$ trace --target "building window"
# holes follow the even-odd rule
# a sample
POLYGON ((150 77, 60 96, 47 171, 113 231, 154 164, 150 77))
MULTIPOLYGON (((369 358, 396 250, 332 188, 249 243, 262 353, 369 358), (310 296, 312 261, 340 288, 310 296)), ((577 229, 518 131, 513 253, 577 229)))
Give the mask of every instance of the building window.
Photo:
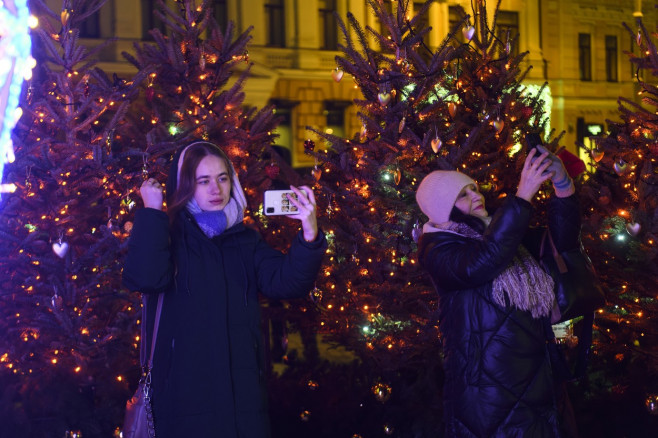
POLYGON ((227 0, 213 0, 212 6, 213 10, 213 16, 215 20, 219 25, 222 30, 225 30, 228 23, 227 0))
POLYGON ((100 11, 96 11, 96 12, 85 19, 79 24, 79 29, 80 31, 79 36, 82 38, 100 38, 100 11))
POLYGON ((319 21, 321 42, 320 47, 325 50, 337 50, 337 45, 338 41, 337 34, 337 22, 334 13, 336 10, 336 0, 318 0, 320 19, 319 21))
POLYGON ((510 56, 516 56, 519 52, 518 42, 519 28, 519 19, 518 12, 512 11, 499 11, 497 16, 496 27, 496 35, 503 47, 507 47, 508 41, 510 45, 512 41, 516 39, 516 43, 511 47, 510 56))
POLYGON ((285 47, 285 29, 284 6, 284 0, 268 0, 265 4, 265 20, 267 39, 267 45, 274 47, 285 47))
POLYGON ((584 33, 579 33, 578 37, 579 51, 579 60, 580 80, 585 81, 592 81, 591 49, 591 35, 584 33))
MULTIPOLYGON (((461 6, 455 5, 457 6, 449 6, 449 31, 452 32, 459 23, 463 20, 466 15, 465 10, 461 6)), ((465 43, 465 39, 461 30, 458 30, 454 35, 458 42, 461 44, 465 43)), ((464 28, 468 24, 464 23, 464 28)))
POLYGON ((156 11, 160 11, 156 0, 142 0, 142 39, 147 40, 154 40, 149 31, 155 29, 159 29, 164 34, 166 34, 166 26, 162 19, 157 15, 156 11))
POLYGON ((612 35, 606 35, 605 39, 606 61, 606 77, 607 81, 612 82, 618 82, 618 66, 617 59, 618 61, 617 37, 612 35))
POLYGON ((294 139, 293 123, 293 111, 299 102, 280 99, 273 99, 269 102, 275 107, 274 113, 276 117, 280 119, 280 122, 274 130, 274 134, 278 136, 275 141, 275 145, 292 151, 294 139))
POLYGON ((325 101, 324 110, 324 114, 326 118, 326 127, 325 132, 328 134, 343 137, 345 136, 345 109, 352 104, 348 101, 325 101))

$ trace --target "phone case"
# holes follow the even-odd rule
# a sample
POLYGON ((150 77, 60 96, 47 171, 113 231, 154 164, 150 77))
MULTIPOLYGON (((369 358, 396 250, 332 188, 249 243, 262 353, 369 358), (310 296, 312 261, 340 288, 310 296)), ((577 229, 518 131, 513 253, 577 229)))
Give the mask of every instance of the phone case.
POLYGON ((297 207, 291 203, 285 194, 290 194, 293 198, 297 199, 297 195, 291 190, 269 190, 264 192, 263 211, 264 214, 269 216, 274 215, 289 215, 298 213, 297 207))

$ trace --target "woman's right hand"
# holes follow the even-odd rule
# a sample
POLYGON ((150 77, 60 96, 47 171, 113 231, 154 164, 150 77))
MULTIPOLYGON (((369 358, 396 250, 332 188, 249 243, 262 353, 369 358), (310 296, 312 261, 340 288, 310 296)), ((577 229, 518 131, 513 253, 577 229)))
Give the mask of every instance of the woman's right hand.
POLYGON ((152 208, 159 210, 163 210, 163 187, 158 181, 153 178, 149 178, 142 184, 139 191, 143 201, 145 207, 152 208))
POLYGON ((530 202, 537 192, 543 183, 553 176, 552 172, 547 172, 547 169, 551 166, 552 162, 548 157, 549 151, 542 153, 535 160, 534 158, 538 151, 535 147, 529 153, 525 160, 516 195, 517 196, 530 202))

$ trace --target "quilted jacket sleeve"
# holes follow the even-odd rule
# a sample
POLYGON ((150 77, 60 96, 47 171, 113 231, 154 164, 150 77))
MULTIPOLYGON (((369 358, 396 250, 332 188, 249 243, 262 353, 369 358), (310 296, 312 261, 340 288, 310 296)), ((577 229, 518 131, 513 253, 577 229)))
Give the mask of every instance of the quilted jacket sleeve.
POLYGON ((132 291, 138 291, 144 293, 160 293, 173 282, 173 267, 170 248, 169 227, 168 216, 162 211, 150 208, 142 208, 136 212, 133 228, 128 243, 128 250, 125 260, 122 280, 125 287, 132 291))
POLYGON ((491 281, 507 267, 515 254, 528 226, 532 207, 528 202, 513 196, 497 211, 481 240, 461 236, 448 232, 426 233, 422 238, 420 245, 420 261, 432 278, 440 292, 445 292, 473 288, 491 281))
POLYGON ((314 242, 305 242, 300 232, 295 237, 287 254, 282 253, 273 249, 264 241, 260 238, 255 251, 255 255, 258 280, 258 287, 261 293, 269 298, 282 299, 301 297, 308 293, 313 287, 317 277, 327 245, 324 233, 320 232, 314 242))

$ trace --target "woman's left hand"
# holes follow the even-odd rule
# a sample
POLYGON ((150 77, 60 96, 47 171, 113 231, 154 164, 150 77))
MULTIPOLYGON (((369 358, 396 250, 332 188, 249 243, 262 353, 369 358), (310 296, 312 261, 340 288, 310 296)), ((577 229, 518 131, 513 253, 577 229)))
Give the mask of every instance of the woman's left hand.
POLYGON ((307 186, 301 186, 298 188, 291 185, 290 188, 297 196, 297 200, 289 195, 287 196, 292 205, 296 206, 298 210, 298 213, 293 215, 289 215, 291 218, 300 220, 302 223, 303 234, 304 238, 307 242, 311 242, 315 240, 318 234, 316 211, 316 201, 312 189, 307 186))

